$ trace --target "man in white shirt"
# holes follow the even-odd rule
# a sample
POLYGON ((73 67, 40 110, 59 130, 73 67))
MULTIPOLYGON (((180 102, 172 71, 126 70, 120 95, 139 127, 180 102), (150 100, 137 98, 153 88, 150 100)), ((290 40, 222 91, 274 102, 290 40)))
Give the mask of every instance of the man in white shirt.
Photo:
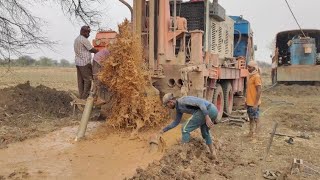
POLYGON ((80 35, 75 39, 74 44, 75 59, 75 63, 77 70, 78 87, 79 93, 79 97, 82 99, 86 99, 89 95, 93 78, 92 76, 91 53, 96 53, 99 51, 93 47, 87 38, 90 36, 90 31, 91 31, 89 26, 82 26, 80 31, 80 35))

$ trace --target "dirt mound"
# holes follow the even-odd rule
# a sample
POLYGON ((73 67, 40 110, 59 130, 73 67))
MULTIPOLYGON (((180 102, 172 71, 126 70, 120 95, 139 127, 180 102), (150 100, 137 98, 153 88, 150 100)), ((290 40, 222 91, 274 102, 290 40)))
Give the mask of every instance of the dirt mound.
POLYGON ((302 85, 278 85, 272 89, 268 91, 268 94, 279 96, 293 96, 298 97, 305 96, 320 95, 320 86, 302 85))
POLYGON ((73 99, 65 92, 55 90, 42 85, 35 87, 30 86, 29 82, 1 90, 0 91, 0 149, 6 147, 7 144, 17 141, 22 141, 28 138, 36 137, 43 134, 47 133, 62 127, 74 124, 71 117, 72 113, 72 108, 69 102, 73 99))
POLYGON ((24 83, 26 84, 21 84, 14 87, 4 89, 0 90, 0 107, 2 111, 0 115, 0 119, 9 116, 9 117, 18 116, 25 113, 36 114, 43 116, 50 116, 60 118, 69 116, 71 114, 72 110, 70 103, 72 99, 66 92, 60 91, 55 90, 42 85, 35 87, 30 86, 29 82, 24 83))
POLYGON ((144 170, 140 168, 136 169, 136 174, 129 180, 133 180, 162 179, 198 179, 199 175, 203 174, 210 173, 215 162, 215 161, 209 153, 206 146, 201 139, 192 139, 190 143, 183 145, 175 145, 163 156, 159 162, 155 162, 151 164, 144 170))

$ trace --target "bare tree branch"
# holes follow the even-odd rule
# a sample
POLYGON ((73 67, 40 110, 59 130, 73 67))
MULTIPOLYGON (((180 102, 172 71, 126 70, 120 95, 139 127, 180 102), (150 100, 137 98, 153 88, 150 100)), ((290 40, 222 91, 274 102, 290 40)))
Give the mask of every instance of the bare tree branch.
POLYGON ((61 6, 64 13, 65 13, 71 18, 75 18, 82 21, 83 22, 87 25, 94 25, 94 26, 98 24, 98 20, 100 17, 100 11, 93 9, 92 6, 93 3, 100 3, 100 1, 98 0, 58 0, 56 1, 60 1, 61 6))
POLYGON ((88 25, 97 25, 98 20, 99 16, 99 11, 92 9, 92 3, 99 3, 99 0, 0 0, 0 58, 6 59, 13 55, 20 56, 31 48, 38 48, 40 49, 44 47, 52 49, 54 42, 49 40, 47 37, 43 36, 42 28, 45 23, 41 19, 35 16, 28 10, 27 5, 32 5, 32 3, 40 3, 46 1, 52 1, 60 4, 63 12, 71 19, 81 20, 83 22, 88 25))

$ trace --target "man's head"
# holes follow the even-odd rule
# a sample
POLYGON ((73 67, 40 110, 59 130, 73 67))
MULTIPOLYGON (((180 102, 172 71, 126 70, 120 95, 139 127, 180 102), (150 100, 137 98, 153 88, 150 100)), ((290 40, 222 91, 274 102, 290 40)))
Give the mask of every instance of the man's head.
POLYGON ((256 61, 251 60, 248 64, 247 66, 249 73, 251 73, 255 71, 256 70, 258 70, 258 65, 256 61))
POLYGON ((86 38, 88 38, 90 35, 91 30, 89 26, 82 26, 80 32, 80 34, 86 38))
POLYGON ((176 100, 172 93, 168 93, 164 95, 162 101, 163 99, 163 104, 166 108, 167 107, 171 109, 174 109, 175 107, 176 100))

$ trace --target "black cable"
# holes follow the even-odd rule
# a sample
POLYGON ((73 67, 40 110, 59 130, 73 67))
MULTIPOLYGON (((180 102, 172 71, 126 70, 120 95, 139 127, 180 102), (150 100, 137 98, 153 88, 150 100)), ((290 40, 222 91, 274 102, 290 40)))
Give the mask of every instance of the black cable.
POLYGON ((300 29, 300 30, 304 36, 305 38, 306 36, 301 27, 299 23, 292 10, 287 0, 285 0, 286 3, 290 11, 296 22, 300 29))
POLYGON ((242 37, 242 35, 240 31, 236 29, 233 30, 239 33, 239 38, 234 48, 234 49, 238 49, 237 48, 241 41, 242 37))

